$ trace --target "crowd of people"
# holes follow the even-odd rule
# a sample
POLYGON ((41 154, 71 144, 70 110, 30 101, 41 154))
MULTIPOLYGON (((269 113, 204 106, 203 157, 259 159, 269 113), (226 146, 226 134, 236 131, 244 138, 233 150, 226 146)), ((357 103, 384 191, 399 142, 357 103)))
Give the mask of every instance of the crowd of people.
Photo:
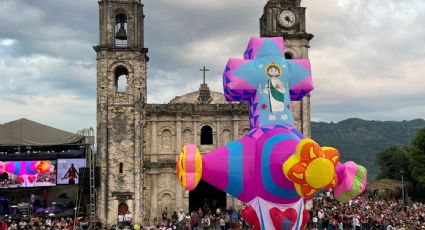
MULTIPOLYGON (((396 199, 390 200, 367 194, 364 194, 354 199, 348 203, 341 203, 332 198, 332 193, 324 193, 313 200, 313 204, 310 210, 310 217, 308 225, 308 229, 317 230, 343 230, 347 229, 376 230, 425 230, 425 204, 417 202, 411 202, 408 204, 396 199)), ((203 206, 190 213, 180 210, 172 212, 168 212, 167 208, 164 209, 161 216, 152 220, 146 219, 141 223, 133 223, 133 217, 130 212, 120 213, 117 218, 117 223, 112 229, 121 229, 172 230, 177 229, 181 230, 226 229, 251 229, 241 216, 240 211, 230 207, 226 209, 220 208, 210 208, 207 206, 203 206)), ((82 217, 76 219, 75 221, 69 217, 58 218, 50 217, 33 217, 29 219, 13 220, 6 220, 0 221, 0 230, 41 229, 52 230, 79 229, 89 229, 89 224, 86 218, 82 217)))
POLYGON ((249 229, 248 225, 243 219, 240 214, 240 210, 236 210, 231 207, 224 209, 217 208, 215 211, 208 208, 203 208, 199 207, 197 211, 192 211, 191 213, 185 212, 182 209, 178 211, 180 212, 174 211, 172 215, 168 216, 167 208, 164 210, 160 219, 156 218, 155 217, 151 223, 147 218, 144 222, 140 227, 141 229, 152 230, 166 230, 183 229, 188 230, 229 229, 249 229))
POLYGON ((309 229, 317 230, 328 229, 326 230, 358 229, 367 230, 371 229, 386 230, 408 230, 425 229, 425 204, 416 202, 406 204, 401 200, 396 199, 390 200, 386 200, 382 198, 368 194, 364 194, 352 200, 348 203, 341 203, 332 198, 332 193, 325 193, 314 200, 314 204, 310 212, 309 229))
POLYGON ((82 217, 75 219, 75 222, 71 217, 53 218, 48 217, 46 218, 37 217, 33 217, 28 220, 22 219, 17 221, 15 220, 10 221, 4 220, 0 222, 0 230, 78 230, 89 229, 89 224, 86 218, 82 217))
MULTIPOLYGON (((347 203, 341 203, 335 200, 330 192, 322 194, 313 200, 312 208, 309 210, 310 216, 307 229, 316 230, 385 230, 425 230, 425 204, 418 202, 411 202, 407 204, 400 200, 396 199, 390 200, 368 194, 361 195, 347 203)), ((196 211, 190 213, 186 213, 182 210, 173 213, 169 219, 164 211, 161 219, 155 218, 151 223, 146 218, 144 223, 140 227, 141 229, 156 230, 156 229, 163 230, 179 229, 190 230, 215 229, 251 229, 240 214, 240 210, 234 210, 231 206, 227 209, 218 209, 214 212, 211 210, 200 208, 196 211)))

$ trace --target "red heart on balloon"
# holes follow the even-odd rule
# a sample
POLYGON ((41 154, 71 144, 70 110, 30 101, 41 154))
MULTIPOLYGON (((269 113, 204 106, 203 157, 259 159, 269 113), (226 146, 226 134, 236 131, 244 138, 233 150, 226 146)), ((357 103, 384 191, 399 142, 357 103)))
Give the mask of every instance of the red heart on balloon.
POLYGON ((277 230, 291 230, 295 224, 298 216, 297 211, 293 208, 289 208, 282 212, 280 209, 276 208, 272 208, 269 212, 274 226, 277 230))
POLYGON ((250 206, 246 206, 241 212, 242 217, 245 219, 248 224, 252 226, 254 230, 261 230, 259 220, 254 209, 250 206))
POLYGON ((308 223, 310 216, 310 212, 309 214, 308 210, 304 209, 303 214, 303 218, 301 226, 300 230, 301 229, 305 229, 308 223))

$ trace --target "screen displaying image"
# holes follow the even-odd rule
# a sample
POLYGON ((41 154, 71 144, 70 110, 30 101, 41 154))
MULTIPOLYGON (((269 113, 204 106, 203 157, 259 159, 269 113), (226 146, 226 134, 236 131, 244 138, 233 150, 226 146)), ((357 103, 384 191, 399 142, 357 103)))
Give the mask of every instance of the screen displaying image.
POLYGON ((79 174, 79 169, 86 166, 86 159, 58 159, 57 168, 58 168, 57 173, 57 184, 63 185, 66 184, 78 184, 79 182, 80 175, 79 174))
POLYGON ((43 160, 41 161, 0 161, 0 188, 20 188, 37 187, 56 186, 56 160, 43 160))

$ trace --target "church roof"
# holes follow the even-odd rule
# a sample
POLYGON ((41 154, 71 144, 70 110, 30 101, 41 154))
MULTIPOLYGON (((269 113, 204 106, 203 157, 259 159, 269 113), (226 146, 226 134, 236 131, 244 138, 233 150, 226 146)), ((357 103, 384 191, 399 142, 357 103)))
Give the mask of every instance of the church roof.
MULTIPOLYGON (((198 99, 200 90, 197 91, 185 94, 181 96, 177 96, 169 102, 171 103, 169 104, 199 104, 198 99)), ((212 100, 210 104, 225 104, 230 103, 226 101, 223 93, 218 92, 210 91, 210 94, 213 100, 212 100)))
POLYGON ((82 140, 82 136, 68 132, 58 129, 42 124, 24 118, 17 120, 13 121, 0 125, 0 145, 7 146, 37 146, 58 145, 71 144, 80 142, 82 140))

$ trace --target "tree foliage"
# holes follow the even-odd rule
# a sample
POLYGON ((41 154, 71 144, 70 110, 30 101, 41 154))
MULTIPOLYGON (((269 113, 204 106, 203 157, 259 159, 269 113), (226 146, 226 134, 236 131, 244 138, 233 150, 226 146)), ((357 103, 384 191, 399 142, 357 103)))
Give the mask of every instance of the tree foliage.
POLYGON ((425 128, 424 128, 420 130, 419 130, 417 134, 413 140, 410 146, 409 153, 410 151, 410 165, 412 177, 420 184, 424 187, 425 187, 425 128))
POLYGON ((408 181, 410 179, 409 164, 409 156, 408 152, 405 148, 401 148, 397 146, 393 146, 378 153, 376 165, 379 167, 379 173, 376 179, 385 179, 383 178, 391 179, 400 180, 403 174, 408 181))
POLYGON ((401 172, 403 172, 405 180, 412 182, 415 186, 416 193, 421 197, 424 197, 425 191, 425 127, 424 129, 419 130, 408 147, 404 148, 393 146, 378 153, 376 165, 379 167, 379 173, 377 179, 382 179, 384 178, 400 180, 401 178, 401 172))

